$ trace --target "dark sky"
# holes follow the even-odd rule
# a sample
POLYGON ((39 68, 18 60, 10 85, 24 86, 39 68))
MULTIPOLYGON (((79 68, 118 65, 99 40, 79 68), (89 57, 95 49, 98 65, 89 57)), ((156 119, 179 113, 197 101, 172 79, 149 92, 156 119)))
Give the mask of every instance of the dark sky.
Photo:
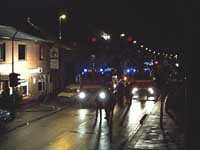
POLYGON ((1 24, 20 26, 24 24, 27 16, 31 17, 32 22, 52 34, 56 35, 58 31, 58 15, 62 12, 68 12, 69 19, 62 24, 63 30, 63 36, 64 38, 82 41, 87 40, 90 35, 100 30, 104 30, 110 33, 114 36, 118 36, 122 32, 132 35, 134 39, 139 41, 148 47, 152 48, 173 49, 182 49, 182 44, 184 31, 183 30, 183 8, 181 0, 171 0, 167 1, 155 0, 126 0, 115 1, 109 0, 39 0, 33 0, 35 1, 27 0, 8 0, 4 1, 1 1, 0 10, 0 16, 1 24))

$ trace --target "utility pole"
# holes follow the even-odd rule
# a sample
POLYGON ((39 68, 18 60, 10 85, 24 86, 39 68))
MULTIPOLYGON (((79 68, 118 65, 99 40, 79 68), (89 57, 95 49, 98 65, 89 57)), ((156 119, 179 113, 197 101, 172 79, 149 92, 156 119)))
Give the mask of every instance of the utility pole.
MULTIPOLYGON (((15 117, 15 108, 16 110, 15 106, 16 108, 15 103, 15 85, 12 84, 12 98, 13 102, 11 108, 11 116, 13 120, 15 117)), ((12 74, 14 74, 14 40, 16 36, 19 31, 17 29, 12 38, 12 74)))

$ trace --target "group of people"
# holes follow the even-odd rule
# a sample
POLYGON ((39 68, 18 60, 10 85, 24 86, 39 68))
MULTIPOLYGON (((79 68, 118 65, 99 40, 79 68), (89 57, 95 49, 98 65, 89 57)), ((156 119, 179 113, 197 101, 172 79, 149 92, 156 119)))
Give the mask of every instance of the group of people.
POLYGON ((123 82, 119 82, 115 89, 112 84, 107 84, 109 85, 104 86, 104 90, 106 94, 106 100, 104 101, 100 100, 100 99, 97 95, 95 100, 96 104, 96 120, 100 115, 100 121, 102 118, 102 110, 106 110, 105 111, 106 116, 104 118, 110 123, 112 121, 114 108, 117 103, 120 107, 123 107, 124 105, 125 99, 128 106, 131 106, 132 99, 131 88, 132 90, 131 84, 129 84, 125 85, 123 82))

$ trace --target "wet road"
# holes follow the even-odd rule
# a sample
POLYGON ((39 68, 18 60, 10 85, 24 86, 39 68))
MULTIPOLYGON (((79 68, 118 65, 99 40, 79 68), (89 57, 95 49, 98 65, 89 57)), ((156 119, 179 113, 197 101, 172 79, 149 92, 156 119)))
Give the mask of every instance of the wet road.
MULTIPOLYGON (((13 131, 8 133, 0 138, 0 150, 98 150, 123 149, 124 144, 129 138, 133 136, 137 129, 140 122, 140 120, 145 113, 149 113, 154 105, 154 101, 148 101, 143 103, 133 100, 132 106, 128 110, 128 107, 122 108, 116 106, 114 112, 114 116, 111 128, 108 126, 107 121, 103 118, 101 122, 99 119, 95 122, 95 109, 82 109, 78 106, 76 106, 69 108, 50 116, 32 123, 24 127, 19 128, 13 131)), ((103 110, 103 117, 105 114, 103 110)))

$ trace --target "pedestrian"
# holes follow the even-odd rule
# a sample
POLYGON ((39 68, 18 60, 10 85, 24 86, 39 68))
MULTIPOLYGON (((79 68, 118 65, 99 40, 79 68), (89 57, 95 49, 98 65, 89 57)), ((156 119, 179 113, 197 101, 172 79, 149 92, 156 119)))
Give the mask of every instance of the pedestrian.
POLYGON ((109 124, 110 123, 112 122, 112 121, 114 109, 116 102, 116 93, 115 89, 114 92, 112 88, 108 88, 107 91, 107 99, 105 103, 105 106, 106 118, 109 124))
POLYGON ((125 93, 126 101, 129 107, 130 105, 131 107, 132 101, 132 95, 133 97, 132 90, 132 84, 129 82, 128 82, 125 88, 125 93))
POLYGON ((123 107, 124 101, 124 84, 122 80, 120 80, 116 88, 117 92, 116 94, 117 96, 117 101, 119 105, 119 106, 123 107))
POLYGON ((96 108, 96 116, 95 120, 97 121, 99 114, 100 116, 100 122, 102 119, 102 109, 103 109, 105 105, 103 101, 100 100, 99 95, 97 95, 95 100, 96 108))

